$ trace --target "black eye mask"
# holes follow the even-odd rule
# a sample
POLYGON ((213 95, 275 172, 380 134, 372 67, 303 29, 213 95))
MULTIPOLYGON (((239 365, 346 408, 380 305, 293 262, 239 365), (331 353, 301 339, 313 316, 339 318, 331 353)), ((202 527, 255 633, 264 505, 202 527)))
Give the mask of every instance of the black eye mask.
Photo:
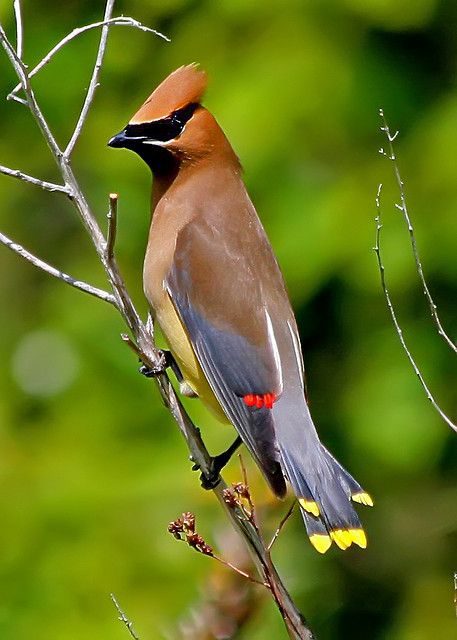
POLYGON ((172 140, 178 137, 182 132, 186 124, 190 119, 199 105, 195 103, 191 103, 185 107, 174 112, 168 117, 153 122, 138 124, 129 124, 125 129, 125 136, 133 138, 151 139, 149 140, 164 142, 172 140))

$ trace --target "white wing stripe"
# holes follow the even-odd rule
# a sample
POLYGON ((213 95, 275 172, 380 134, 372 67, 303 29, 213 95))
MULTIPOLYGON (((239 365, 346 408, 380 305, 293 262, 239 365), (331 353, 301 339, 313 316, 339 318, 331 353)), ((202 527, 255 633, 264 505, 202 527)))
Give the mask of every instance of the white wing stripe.
POLYGON ((275 362, 279 375, 279 383, 281 392, 283 388, 283 383, 282 368, 280 356, 279 351, 276 340, 272 323, 270 316, 266 308, 264 309, 267 323, 267 327, 269 343, 272 350, 275 362))

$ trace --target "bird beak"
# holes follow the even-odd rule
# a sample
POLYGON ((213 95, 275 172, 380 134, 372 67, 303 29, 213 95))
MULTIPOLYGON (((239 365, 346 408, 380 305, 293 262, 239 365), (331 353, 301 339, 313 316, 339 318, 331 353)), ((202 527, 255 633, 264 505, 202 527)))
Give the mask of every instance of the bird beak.
POLYGON ((128 145, 128 141, 132 139, 126 135, 125 129, 119 133, 111 138, 108 143, 108 147, 109 146, 113 148, 126 148, 128 145))

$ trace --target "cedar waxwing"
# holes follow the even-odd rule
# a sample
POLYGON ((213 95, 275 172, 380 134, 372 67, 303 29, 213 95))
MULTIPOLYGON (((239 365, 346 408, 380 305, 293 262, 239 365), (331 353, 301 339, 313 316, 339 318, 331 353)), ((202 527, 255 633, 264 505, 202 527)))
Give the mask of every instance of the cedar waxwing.
POLYGON ((354 543, 365 549, 366 536, 350 500, 372 506, 372 499, 320 442, 305 399, 303 362, 298 331, 281 272, 264 230, 244 185, 239 160, 214 117, 201 103, 207 82, 206 74, 194 65, 178 68, 159 85, 123 130, 109 141, 110 147, 124 147, 134 151, 148 164, 154 175, 151 224, 144 266, 144 288, 154 319, 158 321, 188 391, 196 395, 223 422, 233 424, 275 493, 281 499, 286 493, 286 477, 298 499, 308 535, 315 548, 323 554, 334 541, 342 550, 354 543))

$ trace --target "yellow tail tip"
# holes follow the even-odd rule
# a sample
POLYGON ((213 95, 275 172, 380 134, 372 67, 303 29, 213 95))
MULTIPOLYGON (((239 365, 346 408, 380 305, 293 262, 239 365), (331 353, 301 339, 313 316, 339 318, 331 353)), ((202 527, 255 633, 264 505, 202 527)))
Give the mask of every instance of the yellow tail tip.
POLYGON ((299 503, 302 508, 309 513, 317 517, 319 517, 320 513, 319 507, 318 507, 317 503, 313 501, 309 501, 303 498, 299 498, 299 503))
POLYGON ((340 549, 345 550, 352 544, 352 537, 349 530, 338 529, 330 532, 330 537, 337 545, 340 549))
POLYGON ((353 529, 351 530, 350 530, 352 537, 352 541, 360 547, 360 548, 365 549, 367 546, 367 540, 366 535, 363 529, 353 529))
POLYGON ((361 493, 354 494, 352 495, 352 499, 353 501, 364 505, 372 507, 374 503, 372 498, 369 494, 365 492, 361 492, 361 493))
POLYGON ((314 534, 309 537, 311 543, 314 547, 319 553, 323 554, 331 547, 332 541, 330 537, 326 534, 314 534))
POLYGON ((350 529, 346 530, 342 529, 338 529, 330 532, 330 536, 335 542, 340 549, 345 550, 350 547, 354 543, 364 549, 367 547, 367 542, 366 535, 363 529, 350 529))

